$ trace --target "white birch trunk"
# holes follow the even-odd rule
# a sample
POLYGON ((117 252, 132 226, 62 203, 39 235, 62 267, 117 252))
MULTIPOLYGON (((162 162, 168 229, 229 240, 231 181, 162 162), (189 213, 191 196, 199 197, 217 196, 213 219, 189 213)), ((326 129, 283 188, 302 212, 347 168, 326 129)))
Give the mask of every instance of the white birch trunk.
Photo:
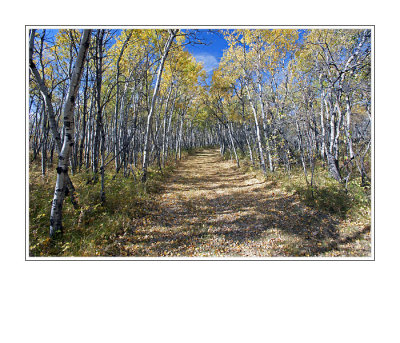
MULTIPOLYGON (((34 40, 35 34, 35 30, 31 30, 30 42, 29 47, 29 65, 30 69, 33 74, 35 79, 39 86, 40 91, 44 100, 45 105, 45 109, 47 112, 50 130, 51 130, 57 149, 57 152, 60 154, 62 148, 60 135, 57 128, 57 123, 55 119, 55 114, 53 106, 51 101, 51 97, 46 85, 44 81, 40 75, 33 60, 34 40)), ((68 175, 67 174, 66 180, 66 184, 71 198, 71 202, 76 209, 78 206, 74 196, 75 189, 68 175)))
POLYGON ((168 53, 173 41, 175 38, 178 30, 169 30, 169 36, 165 45, 164 49, 159 66, 157 72, 156 77, 156 81, 152 99, 147 120, 145 139, 144 143, 143 156, 143 165, 142 170, 143 168, 142 182, 145 182, 147 178, 147 170, 149 159, 149 151, 150 135, 151 125, 156 103, 163 70, 165 61, 168 55, 168 53))
POLYGON ((346 96, 346 128, 345 132, 348 145, 350 159, 354 159, 354 155, 352 143, 351 122, 351 107, 350 98, 348 94, 346 96))
POLYGON ((228 122, 228 130, 231 143, 232 147, 232 149, 234 152, 235 158, 237 163, 237 167, 240 168, 240 164, 236 149, 236 148, 233 137, 233 129, 231 121, 229 124, 228 122))
POLYGON ((264 175, 267 175, 265 163, 263 150, 261 141, 261 137, 258 120, 257 115, 257 113, 248 87, 246 83, 246 88, 248 97, 253 113, 255 122, 256 130, 256 134, 258 146, 260 162, 264 175))
POLYGON ((324 105, 323 101, 324 97, 324 93, 321 94, 320 114, 321 132, 321 156, 322 160, 324 160, 325 154, 325 132, 324 113, 324 105))
MULTIPOLYGON (((119 86, 120 68, 120 62, 122 58, 125 49, 132 35, 132 30, 125 40, 121 48, 120 54, 119 54, 116 65, 117 67, 116 86, 116 90, 115 113, 114 129, 115 151, 114 149, 115 157, 115 165, 117 172, 119 169, 119 161, 120 159, 118 155, 119 151, 119 147, 118 126, 118 114, 120 109, 119 96, 120 84, 119 86)), ((125 89, 126 91, 127 85, 127 84, 126 84, 125 89)))
POLYGON ((260 106, 262 119, 263 130, 266 143, 266 147, 270 171, 273 172, 274 170, 272 159, 270 146, 269 141, 269 133, 267 129, 267 117, 266 112, 264 108, 264 104, 262 98, 263 91, 262 86, 260 81, 258 82, 259 92, 258 97, 260 102, 260 106))
POLYGON ((64 116, 64 126, 65 130, 64 139, 58 162, 56 183, 50 218, 50 237, 54 237, 58 232, 62 232, 62 209, 66 186, 66 181, 68 178, 68 166, 71 149, 74 143, 73 141, 74 135, 74 112, 75 102, 83 70, 84 62, 90 41, 91 30, 89 29, 83 31, 82 38, 79 51, 72 74, 66 103, 65 104, 63 112, 64 116))

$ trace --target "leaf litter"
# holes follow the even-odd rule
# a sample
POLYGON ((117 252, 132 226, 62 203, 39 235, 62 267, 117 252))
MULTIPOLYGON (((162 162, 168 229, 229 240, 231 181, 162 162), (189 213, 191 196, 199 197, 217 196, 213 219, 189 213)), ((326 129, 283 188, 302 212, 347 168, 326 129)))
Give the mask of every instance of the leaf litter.
POLYGON ((235 167, 234 163, 222 159, 218 150, 201 150, 181 162, 173 174, 165 181, 161 190, 152 199, 144 217, 133 221, 132 229, 118 238, 122 256, 135 256, 240 257, 345 256, 369 256, 371 251, 370 234, 370 226, 365 222, 355 223, 348 220, 341 220, 330 214, 310 208, 301 202, 296 194, 287 193, 275 182, 262 180, 256 173, 247 173, 235 167))

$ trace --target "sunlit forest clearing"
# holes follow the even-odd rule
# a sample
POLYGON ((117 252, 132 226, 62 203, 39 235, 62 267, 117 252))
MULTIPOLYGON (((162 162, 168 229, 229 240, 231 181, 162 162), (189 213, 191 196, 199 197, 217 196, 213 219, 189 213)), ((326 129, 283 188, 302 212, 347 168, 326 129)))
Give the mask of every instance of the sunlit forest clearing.
POLYGON ((283 29, 199 30, 167 29, 62 29, 56 30, 30 29, 28 38, 29 90, 29 232, 29 256, 122 257, 371 257, 371 127, 373 123, 371 105, 371 29, 319 29, 305 30, 283 29))

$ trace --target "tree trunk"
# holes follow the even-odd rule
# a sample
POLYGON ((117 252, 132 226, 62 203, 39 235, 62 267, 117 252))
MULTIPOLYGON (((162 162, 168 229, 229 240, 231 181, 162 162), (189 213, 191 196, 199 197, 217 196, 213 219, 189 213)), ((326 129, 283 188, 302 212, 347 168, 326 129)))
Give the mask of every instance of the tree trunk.
POLYGON ((115 147, 114 151, 115 155, 115 166, 116 170, 119 170, 119 155, 118 157, 119 149, 118 126, 118 115, 120 107, 119 100, 119 93, 120 87, 119 83, 120 69, 120 62, 122 58, 125 49, 129 40, 132 35, 132 30, 129 35, 128 35, 121 48, 120 54, 119 54, 116 65, 117 69, 116 84, 116 95, 114 116, 114 141, 115 147))
POLYGON ((233 152, 234 152, 235 158, 237 163, 237 167, 240 168, 240 164, 236 149, 236 148, 233 137, 233 133, 232 122, 228 123, 228 130, 231 143, 233 152))
MULTIPOLYGON (((58 153, 60 154, 62 148, 60 135, 57 128, 57 123, 55 117, 54 109, 51 102, 51 98, 50 94, 33 61, 34 40, 35 34, 34 28, 31 32, 29 48, 29 66, 31 71, 34 75, 35 79, 39 86, 40 91, 43 97, 48 116, 49 125, 57 148, 58 153)), ((75 189, 70 179, 68 174, 65 176, 66 180, 66 186, 70 195, 72 204, 76 209, 78 206, 74 196, 75 189)))
POLYGON ((146 131, 144 144, 143 155, 143 165, 142 170, 143 168, 142 182, 145 182, 147 178, 147 171, 149 160, 149 151, 150 135, 151 125, 156 103, 163 70, 165 61, 167 57, 168 53, 173 41, 175 38, 178 30, 169 30, 169 36, 165 45, 164 49, 159 66, 157 72, 155 85, 150 107, 147 119, 146 131))
POLYGON ((74 129, 74 112, 75 102, 82 74, 85 57, 89 47, 91 31, 89 28, 83 31, 82 38, 78 55, 71 77, 67 99, 63 110, 65 134, 64 135, 63 145, 59 157, 57 172, 57 177, 50 218, 50 237, 54 237, 58 233, 62 233, 62 210, 64 197, 66 190, 66 181, 68 178, 68 168, 70 152, 73 145, 74 129))
POLYGON ((256 129, 256 135, 258 146, 259 156, 260 160, 260 164, 264 175, 267 175, 266 167, 265 165, 264 154, 262 146, 260 130, 257 115, 257 113, 253 102, 251 96, 251 95, 248 87, 246 83, 246 88, 248 96, 249 101, 253 112, 256 129))
POLYGON ((349 157, 351 159, 355 158, 354 157, 353 147, 352 142, 351 123, 351 107, 350 98, 348 94, 346 96, 346 123, 345 132, 348 145, 349 157))

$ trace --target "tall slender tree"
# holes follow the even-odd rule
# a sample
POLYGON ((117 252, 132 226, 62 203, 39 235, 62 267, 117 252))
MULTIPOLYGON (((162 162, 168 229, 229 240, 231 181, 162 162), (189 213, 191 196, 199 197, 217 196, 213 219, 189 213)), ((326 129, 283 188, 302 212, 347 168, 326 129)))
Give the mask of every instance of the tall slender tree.
POLYGON ((90 42, 91 30, 86 28, 83 32, 77 59, 73 68, 66 102, 63 110, 64 124, 64 135, 63 144, 58 158, 57 177, 50 218, 50 236, 53 237, 58 233, 62 233, 62 210, 64 197, 67 189, 66 185, 66 181, 68 178, 68 167, 71 149, 74 143, 74 108, 84 65, 85 58, 89 47, 90 42))

